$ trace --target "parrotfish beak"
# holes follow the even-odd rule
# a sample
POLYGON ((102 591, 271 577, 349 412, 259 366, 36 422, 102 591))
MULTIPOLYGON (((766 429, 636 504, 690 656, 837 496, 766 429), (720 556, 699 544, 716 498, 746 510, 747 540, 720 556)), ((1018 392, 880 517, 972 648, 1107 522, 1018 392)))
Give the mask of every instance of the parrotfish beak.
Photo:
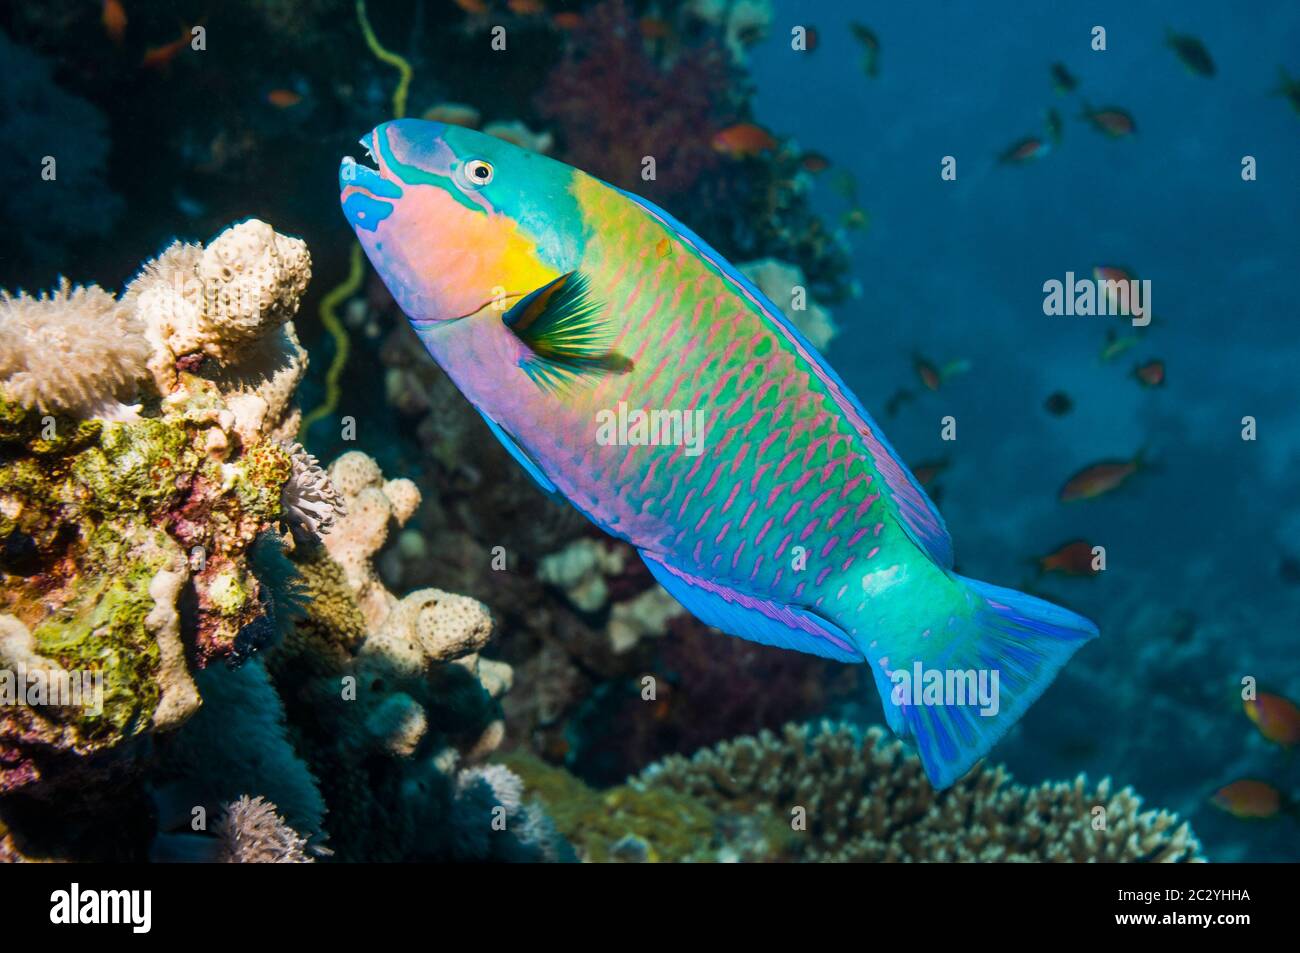
POLYGON ((394 157, 400 162, 408 162, 413 148, 411 136, 417 126, 420 141, 427 148, 430 143, 440 142, 447 128, 446 124, 430 121, 395 120, 382 123, 357 141, 363 150, 363 160, 346 155, 341 161, 339 171, 339 191, 344 194, 350 186, 372 191, 378 186, 378 181, 385 179, 395 185, 393 173, 384 156, 394 157))

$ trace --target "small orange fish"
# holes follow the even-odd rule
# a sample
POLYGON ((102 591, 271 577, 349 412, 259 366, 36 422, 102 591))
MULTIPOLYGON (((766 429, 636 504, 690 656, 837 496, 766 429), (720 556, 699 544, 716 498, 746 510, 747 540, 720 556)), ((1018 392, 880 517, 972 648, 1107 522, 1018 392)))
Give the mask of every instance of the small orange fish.
POLYGON ((120 0, 104 0, 101 13, 101 21, 106 33, 115 45, 122 45, 128 20, 125 10, 120 0))
POLYGON ((1276 816, 1283 807, 1283 799, 1280 791, 1268 782, 1252 779, 1242 779, 1231 783, 1220 789, 1211 797, 1211 803, 1238 818, 1247 819, 1266 819, 1276 816))
POLYGON ((1137 281, 1137 275, 1130 269, 1115 265, 1108 266, 1098 265, 1092 269, 1094 279, 1100 281, 1137 281))
POLYGON ((191 41, 193 27, 185 27, 178 38, 164 45, 151 47, 147 49, 140 66, 146 69, 167 70, 178 54, 188 46, 191 41))
POLYGON ((1165 366, 1162 360, 1152 360, 1144 364, 1138 365, 1134 370, 1134 375, 1144 387, 1159 387, 1165 384, 1165 366))
POLYGON ((938 391, 943 384, 949 379, 970 370, 970 362, 964 359, 953 360, 938 368, 921 355, 915 355, 914 360, 914 368, 919 378, 926 388, 932 391, 938 391))
POLYGON ((1247 715, 1265 738, 1283 747, 1288 748, 1300 743, 1300 709, 1288 699, 1271 693, 1260 692, 1256 699, 1244 700, 1243 707, 1247 715))
POLYGON ((1127 296, 1121 298, 1121 290, 1114 283, 1125 283, 1136 282, 1140 280, 1132 269, 1115 265, 1107 266, 1098 265, 1091 270, 1096 281, 1107 283, 1104 287, 1107 303, 1112 313, 1135 314, 1141 316, 1142 310, 1134 306, 1131 311, 1127 296))
POLYGON ((558 29, 568 31, 579 29, 583 25, 584 21, 582 15, 575 12, 567 11, 563 11, 553 15, 551 19, 552 24, 558 29))
POLYGON ((1006 164, 1021 164, 1033 161, 1047 155, 1051 150, 1050 144, 1036 137, 1028 137, 1017 142, 1004 151, 999 157, 999 161, 1006 164))
POLYGON ((506 8, 517 15, 526 16, 538 15, 545 12, 545 4, 540 0, 507 0, 506 8))
POLYGON ((1091 123, 1094 128, 1111 138, 1120 138, 1136 133, 1136 125, 1132 116, 1124 110, 1114 107, 1106 107, 1101 109, 1085 109, 1082 118, 1091 123))
POLYGON ((814 174, 818 174, 826 170, 830 167, 830 161, 825 155, 815 152, 805 152, 800 159, 800 165, 803 170, 814 174))
POLYGON ((777 141, 765 128, 753 123, 745 122, 730 126, 716 133, 711 139, 714 150, 734 158, 750 157, 775 149, 777 141))
POLYGON ((1143 466, 1140 452, 1134 459, 1127 461, 1104 461, 1087 466, 1069 479, 1062 488, 1058 499, 1063 502, 1091 499, 1117 489, 1143 466))
POLYGON ((457 6, 466 13, 475 14, 484 14, 488 12, 488 4, 483 0, 454 0, 457 6))
POLYGON ((266 97, 267 103, 279 109, 287 109, 297 105, 302 102, 303 96, 292 89, 278 88, 270 91, 266 97))
POLYGON ((1039 558, 1038 562, 1040 573, 1056 572, 1064 575, 1089 577, 1097 575, 1099 571, 1094 564, 1093 544, 1081 539, 1065 543, 1050 554, 1039 558))
POLYGON ((927 389, 937 392, 941 386, 942 380, 939 370, 923 357, 917 356, 914 360, 914 369, 922 383, 927 389))

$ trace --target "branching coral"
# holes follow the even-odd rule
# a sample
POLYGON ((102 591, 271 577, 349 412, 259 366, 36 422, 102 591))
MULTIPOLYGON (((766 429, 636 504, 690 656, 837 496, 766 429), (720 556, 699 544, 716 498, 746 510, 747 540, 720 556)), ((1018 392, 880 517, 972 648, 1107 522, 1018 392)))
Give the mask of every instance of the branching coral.
POLYGON ((1141 799, 1129 788, 1114 792, 1108 779, 1091 789, 1084 779, 1029 788, 1014 783, 1003 767, 980 766, 947 791, 936 792, 927 781, 918 759, 879 728, 860 734, 849 726, 788 725, 779 736, 768 732, 723 743, 689 757, 674 756, 646 769, 633 784, 635 789, 669 791, 693 798, 717 812, 753 812, 793 823, 792 851, 800 859, 811 861, 924 861, 1187 862, 1200 860, 1200 846, 1188 824, 1166 811, 1141 811, 1141 799))

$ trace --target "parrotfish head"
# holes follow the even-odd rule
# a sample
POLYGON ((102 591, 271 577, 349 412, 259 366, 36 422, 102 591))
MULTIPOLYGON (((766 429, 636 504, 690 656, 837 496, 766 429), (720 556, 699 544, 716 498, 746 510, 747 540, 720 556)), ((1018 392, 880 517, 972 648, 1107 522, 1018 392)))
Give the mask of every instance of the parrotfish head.
POLYGON ((570 190, 578 170, 508 142, 465 128, 429 121, 404 119, 381 124, 360 141, 375 167, 345 157, 339 170, 342 209, 374 267, 417 330, 425 331, 494 306, 500 310, 577 266, 584 229, 583 219, 570 190))

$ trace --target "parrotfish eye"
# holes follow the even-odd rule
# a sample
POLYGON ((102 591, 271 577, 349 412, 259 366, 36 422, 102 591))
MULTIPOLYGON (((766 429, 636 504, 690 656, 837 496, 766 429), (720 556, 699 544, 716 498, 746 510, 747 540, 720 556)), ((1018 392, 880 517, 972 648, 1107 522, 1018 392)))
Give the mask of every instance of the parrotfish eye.
POLYGON ((465 185, 471 188, 481 188, 492 181, 494 173, 493 166, 484 160, 478 159, 468 160, 461 168, 462 176, 465 185))

